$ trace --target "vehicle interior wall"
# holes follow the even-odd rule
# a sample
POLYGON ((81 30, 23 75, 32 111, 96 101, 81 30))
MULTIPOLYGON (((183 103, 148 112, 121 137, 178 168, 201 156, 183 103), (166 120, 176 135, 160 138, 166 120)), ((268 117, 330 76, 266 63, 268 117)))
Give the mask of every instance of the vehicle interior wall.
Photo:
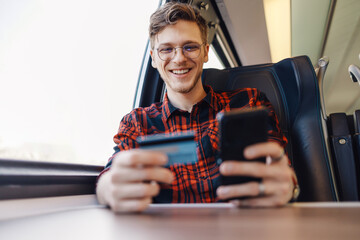
POLYGON ((236 1, 228 0, 216 0, 215 2, 221 13, 225 23, 231 34, 232 40, 243 64, 247 65, 276 62, 283 58, 301 55, 308 55, 315 67, 319 58, 327 56, 330 61, 324 80, 324 94, 326 110, 328 114, 335 112, 345 112, 352 115, 354 110, 360 108, 360 88, 350 80, 348 70, 350 64, 360 65, 360 1, 354 0, 321 0, 317 1, 307 0, 240 0, 236 1), (277 34, 291 41, 286 45, 278 40, 279 48, 271 47, 271 28, 278 28, 277 34), (275 58, 271 51, 281 48, 290 48, 290 50, 275 58), (267 9, 276 4, 276 8, 285 8, 278 13, 271 9, 272 16, 266 16, 267 9), (271 22, 266 18, 278 18, 271 22), (291 24, 283 24, 287 21, 291 24), (285 14, 286 10, 290 14, 285 14))

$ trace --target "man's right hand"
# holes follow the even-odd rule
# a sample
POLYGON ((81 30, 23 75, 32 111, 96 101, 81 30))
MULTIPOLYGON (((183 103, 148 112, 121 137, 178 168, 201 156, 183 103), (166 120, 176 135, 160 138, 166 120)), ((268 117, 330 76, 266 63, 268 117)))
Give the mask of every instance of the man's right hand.
POLYGON ((157 182, 172 184, 173 178, 172 172, 168 169, 163 167, 168 161, 167 157, 164 153, 137 149, 117 153, 113 159, 111 169, 103 174, 100 178, 98 182, 96 191, 98 200, 100 204, 108 205, 115 212, 140 212, 146 209, 152 201, 152 197, 159 195, 160 187, 157 182))

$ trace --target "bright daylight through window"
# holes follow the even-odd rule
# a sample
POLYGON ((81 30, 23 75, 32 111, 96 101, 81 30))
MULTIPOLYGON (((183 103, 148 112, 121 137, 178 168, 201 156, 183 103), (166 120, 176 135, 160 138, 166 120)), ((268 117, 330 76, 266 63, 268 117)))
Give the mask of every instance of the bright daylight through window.
POLYGON ((122 116, 131 110, 138 76, 148 37, 147 31, 149 15, 158 7, 159 0, 126 1, 112 0, 54 0, 50 1, 34 0, 19 0, 15 1, 0 1, 0 107, 1 111, 0 130, 0 158, 30 160, 40 160, 56 162, 68 162, 104 165, 112 152, 113 143, 112 137, 116 132, 122 116))
MULTIPOLYGON (((150 14, 159 6, 159 0, 124 1, 112 0, 54 0, 50 1, 34 0, 21 0, 17 1, 0 1, 0 108, 2 112, 0 123, 0 158, 9 159, 80 163, 104 165, 113 152, 114 144, 112 138, 117 131, 120 120, 132 108, 136 85, 148 38, 148 27, 150 14)), ((204 67, 222 67, 211 47, 210 60, 204 67)))

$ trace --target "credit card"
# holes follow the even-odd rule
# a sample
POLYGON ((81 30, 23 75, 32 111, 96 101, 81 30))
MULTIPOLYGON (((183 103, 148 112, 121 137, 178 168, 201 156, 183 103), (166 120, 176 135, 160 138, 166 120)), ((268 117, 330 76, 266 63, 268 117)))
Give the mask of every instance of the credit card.
POLYGON ((195 137, 193 132, 185 132, 187 133, 165 134, 157 134, 138 137, 137 140, 139 144, 141 149, 145 149, 155 151, 159 151, 167 154, 168 158, 168 162, 164 167, 168 167, 175 164, 193 164, 198 161, 196 152, 196 148, 195 137))

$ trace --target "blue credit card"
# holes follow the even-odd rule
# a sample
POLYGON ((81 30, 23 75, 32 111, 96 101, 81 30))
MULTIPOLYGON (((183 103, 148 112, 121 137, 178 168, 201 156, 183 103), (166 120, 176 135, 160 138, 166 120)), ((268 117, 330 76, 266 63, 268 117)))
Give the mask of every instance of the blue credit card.
POLYGON ((168 158, 168 162, 164 167, 168 167, 175 164, 193 164, 198 161, 196 151, 196 143, 194 140, 194 136, 193 132, 188 132, 184 133, 178 133, 170 135, 168 134, 158 134, 143 136, 137 139, 141 149, 145 149, 155 151, 159 151, 167 154, 168 158))

